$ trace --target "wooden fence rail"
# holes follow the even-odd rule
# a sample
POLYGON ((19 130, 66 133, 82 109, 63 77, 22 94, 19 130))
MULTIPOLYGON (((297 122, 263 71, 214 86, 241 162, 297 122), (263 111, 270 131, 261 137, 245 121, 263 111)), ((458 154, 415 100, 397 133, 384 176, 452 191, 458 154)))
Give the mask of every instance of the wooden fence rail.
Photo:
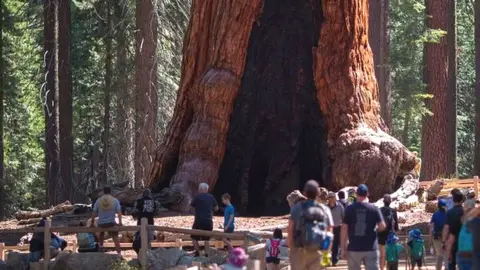
MULTIPOLYGON (((234 240, 234 244, 239 244, 239 240, 243 240, 244 248, 247 249, 249 241, 258 242, 260 238, 252 235, 246 232, 227 233, 215 231, 208 231, 158 226, 147 225, 147 219, 143 218, 141 221, 141 226, 119 226, 110 228, 88 227, 51 227, 51 220, 47 219, 44 227, 28 228, 0 230, 0 233, 23 233, 44 232, 44 269, 48 270, 51 256, 50 251, 51 232, 74 233, 94 233, 112 231, 136 231, 140 230, 141 240, 141 247, 139 253, 139 259, 143 270, 147 270, 148 231, 153 230, 167 232, 202 236, 222 239, 227 238, 234 240)), ((16 249, 25 250, 29 248, 27 247, 18 248, 17 246, 12 247, 7 247, 4 243, 0 243, 0 254, 3 258, 6 250, 16 249)), ((192 244, 192 241, 183 241, 178 238, 174 245, 180 248, 192 244)), ((173 245, 169 243, 154 242, 151 247, 163 247, 173 245)), ((121 243, 121 247, 131 247, 132 243, 121 243)))

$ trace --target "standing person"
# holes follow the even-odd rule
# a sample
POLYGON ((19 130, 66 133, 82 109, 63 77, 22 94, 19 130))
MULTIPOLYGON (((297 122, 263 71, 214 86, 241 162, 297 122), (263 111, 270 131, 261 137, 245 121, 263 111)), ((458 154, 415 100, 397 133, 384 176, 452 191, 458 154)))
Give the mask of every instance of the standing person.
POLYGON ((137 225, 140 226, 141 224, 141 219, 143 218, 147 218, 148 224, 149 225, 154 225, 154 218, 156 211, 156 205, 155 200, 152 199, 150 189, 144 189, 142 198, 138 199, 135 203, 134 207, 136 212, 137 218, 137 225))
POLYGON ((399 230, 397 213, 394 209, 390 208, 390 205, 392 200, 390 194, 385 194, 383 200, 384 206, 379 209, 383 217, 386 227, 385 231, 378 232, 378 240, 380 255, 380 270, 384 270, 386 263, 386 247, 387 237, 391 234, 395 234, 399 230))
POLYGON ((273 233, 273 237, 271 239, 267 239, 266 242, 266 258, 267 270, 279 270, 280 268, 280 260, 279 256, 280 252, 280 247, 285 246, 286 246, 286 242, 283 238, 283 234, 281 229, 277 228, 276 228, 273 233))
MULTIPOLYGON (((213 212, 218 210, 218 206, 216 201, 214 197, 208 192, 209 188, 208 184, 202 182, 199 186, 199 193, 194 198, 191 203, 191 205, 194 209, 194 223, 192 229, 209 231, 213 231, 213 212)), ((200 248, 198 242, 203 240, 205 243, 205 251, 208 251, 209 247, 209 243, 210 237, 193 235, 190 237, 192 238, 196 257, 200 256, 200 248)))
POLYGON ((457 192, 453 192, 452 197, 454 205, 451 209, 447 211, 446 216, 446 222, 442 234, 442 244, 444 245, 444 249, 447 251, 446 256, 448 256, 448 270, 456 270, 456 255, 458 247, 458 236, 460 232, 462 224, 462 219, 464 212, 462 204, 464 200, 464 195, 457 188, 457 192), (451 235, 453 240, 449 243, 446 242, 450 237, 451 235))
POLYGON ((356 203, 356 192, 354 188, 350 188, 348 191, 348 197, 347 201, 348 205, 353 204, 355 201, 356 203))
POLYGON ((472 269, 480 269, 480 207, 475 207, 477 208, 472 209, 469 214, 469 219, 466 224, 468 228, 472 235, 473 252, 472 265, 472 269))
POLYGON ((291 209, 288 227, 288 235, 287 242, 290 249, 291 270, 316 270, 321 268, 322 256, 322 250, 329 250, 331 245, 332 229, 333 223, 331 213, 328 207, 315 201, 318 194, 319 184, 314 180, 308 180, 304 187, 304 196, 308 199, 304 202, 298 203, 291 209))
MULTIPOLYGON (((226 193, 222 195, 222 203, 226 206, 224 210, 224 232, 227 233, 233 233, 235 228, 235 209, 231 203, 231 198, 230 194, 226 193)), ((230 240, 228 239, 223 239, 224 242, 227 246, 229 251, 233 250, 232 249, 232 244, 230 240)))
POLYGON ((345 197, 345 192, 342 190, 338 192, 338 195, 339 201, 345 209, 347 206, 347 201, 345 197))
POLYGON ((410 250, 410 256, 412 267, 413 270, 417 265, 419 270, 422 269, 422 264, 423 266, 425 251, 424 244, 424 240, 419 229, 414 229, 409 232, 409 240, 407 244, 410 250))
POLYGON ((377 236, 377 231, 383 231, 386 226, 380 211, 375 205, 365 202, 368 196, 368 187, 364 184, 360 184, 357 189, 356 202, 347 207, 341 233, 341 247, 345 257, 348 261, 348 270, 360 270, 363 262, 366 266, 366 270, 379 270, 379 256, 377 236))
POLYGON ((399 262, 400 254, 403 250, 403 246, 399 243, 398 244, 399 239, 396 234, 392 233, 388 235, 386 245, 386 259, 387 265, 386 263, 387 270, 398 270, 398 266, 399 262))
POLYGON ((430 239, 432 239, 434 249, 436 257, 436 270, 441 270, 445 260, 445 251, 442 242, 442 232, 446 219, 446 204, 445 200, 441 199, 438 202, 438 209, 432 216, 430 224, 430 239))
MULTIPOLYGON (((92 217, 92 223, 98 215, 98 227, 103 228, 111 228, 117 226, 116 220, 116 216, 118 216, 118 226, 122 226, 122 215, 120 202, 115 198, 111 194, 111 187, 106 185, 103 189, 104 195, 97 200, 94 205, 92 217)), ((116 251, 120 256, 121 250, 118 235, 118 231, 107 231, 112 238, 114 242, 116 251)), ((104 242, 105 232, 101 232, 99 235, 99 249, 103 252, 103 246, 104 242)))
POLYGON ((336 200, 336 195, 333 191, 328 194, 328 205, 330 209, 332 215, 333 223, 333 234, 334 236, 332 248, 332 266, 336 266, 339 260, 339 253, 340 237, 341 227, 344 217, 344 208, 342 204, 336 200))
MULTIPOLYGON (((464 204, 464 215, 462 219, 462 226, 459 234, 458 241, 457 263, 460 270, 469 270, 473 269, 472 266, 473 262, 472 257, 473 259, 473 240, 471 231, 468 229, 467 224, 471 217, 469 214, 475 207, 475 200, 467 200, 464 204)), ((454 241, 451 238, 450 241, 454 241)))

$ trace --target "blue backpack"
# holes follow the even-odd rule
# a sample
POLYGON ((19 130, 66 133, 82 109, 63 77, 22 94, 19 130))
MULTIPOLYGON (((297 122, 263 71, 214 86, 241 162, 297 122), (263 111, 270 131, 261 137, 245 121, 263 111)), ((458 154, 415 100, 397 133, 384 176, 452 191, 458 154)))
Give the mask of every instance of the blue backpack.
POLYGON ((333 237, 332 233, 327 231, 327 221, 328 217, 325 208, 315 202, 312 205, 310 201, 308 201, 301 204, 302 211, 298 221, 296 221, 294 241, 295 241, 295 246, 304 248, 310 250, 327 250, 333 237))
POLYGON ((463 224, 459 235, 458 247, 458 251, 463 252, 473 252, 473 242, 472 235, 467 228, 465 224, 463 224))

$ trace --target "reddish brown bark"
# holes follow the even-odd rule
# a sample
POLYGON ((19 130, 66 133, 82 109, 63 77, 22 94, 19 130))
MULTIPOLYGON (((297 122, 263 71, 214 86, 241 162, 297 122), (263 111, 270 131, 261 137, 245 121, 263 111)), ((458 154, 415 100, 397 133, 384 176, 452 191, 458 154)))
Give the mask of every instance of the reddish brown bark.
POLYGON ((153 153, 157 145, 156 137, 157 131, 157 107, 158 107, 156 87, 157 83, 157 61, 156 57, 157 29, 158 25, 156 13, 156 8, 153 0, 138 0, 136 8, 136 26, 137 30, 136 39, 136 66, 135 81, 136 85, 135 98, 135 186, 142 186, 146 180, 153 158, 153 153))
POLYGON ((261 213, 264 207, 272 215, 275 208, 288 207, 285 196, 311 178, 317 179, 325 186, 337 187, 348 184, 383 182, 371 188, 375 196, 392 189, 395 178, 404 174, 414 167, 414 158, 399 142, 382 131, 384 126, 379 114, 378 96, 367 32, 368 17, 367 0, 281 1, 270 0, 238 1, 207 0, 193 1, 190 24, 184 46, 182 78, 174 114, 163 143, 158 150, 149 178, 149 186, 156 189, 170 185, 172 189, 185 195, 184 201, 175 207, 180 210, 188 210, 188 203, 201 181, 209 183, 217 194, 227 191, 232 194, 240 209, 252 213, 261 213))
POLYGON ((388 130, 391 130, 392 125, 391 108, 391 79, 389 59, 390 45, 389 14, 389 0, 369 0, 369 43, 373 53, 375 73, 379 89, 379 98, 381 109, 381 115, 388 130))
MULTIPOLYGON (((427 85, 427 93, 432 94, 434 98, 426 100, 426 106, 434 114, 425 118, 422 127, 422 155, 421 180, 430 180, 451 176, 455 172, 452 167, 455 158, 451 150, 456 142, 451 139, 451 132, 455 127, 455 123, 449 115, 451 112, 449 105, 450 102, 448 92, 448 46, 446 37, 442 37, 439 43, 426 43, 425 48, 425 81, 427 85)), ((447 6, 448 0, 429 0, 426 2, 427 22, 427 28, 447 30, 447 6)))

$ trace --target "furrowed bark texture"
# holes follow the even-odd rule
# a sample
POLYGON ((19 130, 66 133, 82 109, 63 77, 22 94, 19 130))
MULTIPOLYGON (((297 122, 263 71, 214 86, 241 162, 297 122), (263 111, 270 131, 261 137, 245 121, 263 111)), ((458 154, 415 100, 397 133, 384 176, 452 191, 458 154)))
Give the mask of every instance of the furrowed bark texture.
POLYGON ((173 208, 188 210, 188 202, 195 193, 200 182, 208 182, 217 196, 226 191, 231 193, 240 210, 252 214, 275 213, 289 208, 285 196, 311 178, 315 178, 324 186, 336 187, 351 184, 381 182, 385 185, 370 188, 376 197, 383 191, 390 191, 396 177, 413 168, 415 159, 400 143, 382 131, 384 126, 379 114, 378 95, 367 34, 368 8, 366 0, 335 0, 313 1, 274 0, 236 1, 207 0, 193 1, 190 24, 185 43, 182 76, 175 112, 164 142, 158 150, 149 178, 149 186, 157 189, 171 185, 171 189, 185 195, 184 201, 173 208))
MULTIPOLYGON (((480 175, 480 83, 476 83, 475 86, 476 97, 475 108, 476 113, 475 128, 475 175, 480 175)), ((475 51, 476 49, 475 56, 476 78, 476 82, 480 82, 480 1, 475 1, 475 51)))
POLYGON ((45 105, 44 109, 45 115, 45 148, 47 197, 46 200, 47 205, 57 205, 56 193, 59 174, 59 145, 58 138, 59 134, 58 111, 58 86, 55 81, 56 63, 55 30, 55 20, 56 5, 53 0, 46 0, 44 3, 44 63, 45 80, 44 84, 45 100, 45 105))
MULTIPOLYGON (((421 180, 433 180, 439 177, 448 177, 454 173, 450 165, 455 161, 451 154, 452 142, 449 129, 453 123, 449 122, 448 111, 449 104, 448 95, 448 50, 446 37, 442 37, 439 43, 425 43, 425 69, 424 74, 427 87, 427 93, 432 94, 434 98, 426 100, 426 106, 434 114, 425 117, 422 127, 422 155, 421 180)), ((448 0, 429 0, 426 2, 427 22, 427 27, 431 29, 441 29, 446 31, 447 27, 447 4, 448 0)))
POLYGON ((149 167, 153 160, 153 153, 157 146, 157 110, 158 106, 157 95, 157 61, 156 57, 157 39, 157 29, 158 25, 156 15, 156 0, 138 0, 136 8, 136 25, 137 29, 136 40, 136 68, 135 79, 136 83, 135 104, 135 187, 143 186, 150 169, 149 167))

